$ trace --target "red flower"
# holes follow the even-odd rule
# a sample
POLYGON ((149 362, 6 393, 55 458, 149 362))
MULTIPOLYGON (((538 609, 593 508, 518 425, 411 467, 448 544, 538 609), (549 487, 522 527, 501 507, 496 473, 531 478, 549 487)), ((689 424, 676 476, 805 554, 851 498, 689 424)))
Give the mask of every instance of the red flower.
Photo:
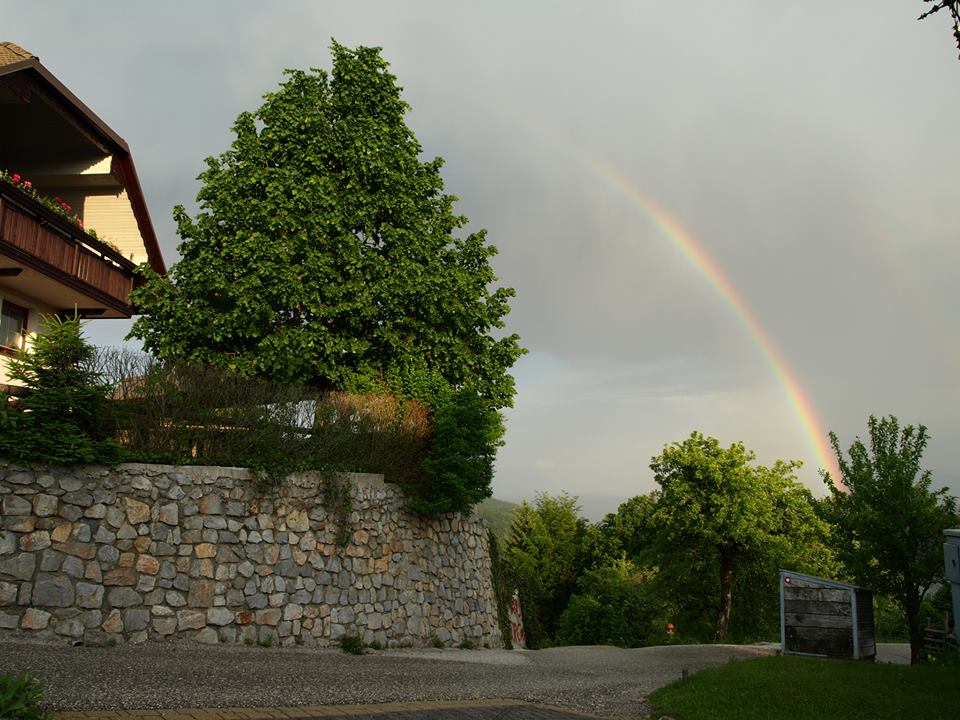
POLYGON ((60 203, 58 202, 62 202, 60 197, 54 197, 54 201, 60 203))
POLYGON ((29 181, 25 181, 23 184, 25 188, 32 188, 32 183, 29 181))
POLYGON ((21 176, 16 173, 12 175, 12 181, 15 183, 19 183, 21 179, 21 176))

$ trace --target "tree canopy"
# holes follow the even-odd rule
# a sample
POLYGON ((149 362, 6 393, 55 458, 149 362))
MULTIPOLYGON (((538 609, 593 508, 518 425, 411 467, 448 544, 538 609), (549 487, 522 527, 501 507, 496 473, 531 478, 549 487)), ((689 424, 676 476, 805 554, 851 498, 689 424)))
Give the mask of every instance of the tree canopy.
POLYGON ((772 468, 752 464, 756 457, 739 442, 723 449, 717 440, 694 431, 687 440, 667 446, 660 455, 652 459, 651 466, 661 490, 652 519, 656 532, 651 550, 662 582, 668 582, 679 607, 702 609, 703 620, 712 622, 714 639, 726 637, 737 595, 752 598, 751 609, 764 606, 759 597, 775 591, 778 566, 804 571, 821 571, 831 565, 830 553, 824 542, 830 530, 816 514, 812 494, 794 478, 793 471, 800 463, 777 461, 772 468))
POLYGON ((207 159, 195 218, 181 206, 175 207, 182 259, 162 278, 145 269, 146 281, 131 297, 142 314, 130 332, 158 357, 196 360, 250 374, 356 391, 385 387, 409 393, 439 383, 470 389, 497 407, 510 406, 515 386, 508 370, 523 352, 517 335, 499 335, 514 290, 498 287, 489 259, 497 252, 481 231, 463 235, 466 218, 453 212, 454 197, 444 193, 440 159, 420 160, 422 148, 403 118, 409 107, 378 48, 348 48, 332 42, 333 72, 288 70, 286 79, 256 112, 241 112, 233 127, 234 139, 228 152, 207 159))
POLYGON ((931 490, 932 473, 921 468, 922 456, 929 438, 926 427, 909 425, 901 429, 895 416, 879 418, 872 416, 868 420, 869 446, 856 437, 845 456, 834 433, 829 436, 838 461, 841 477, 837 480, 824 471, 824 480, 830 485, 831 495, 826 514, 836 527, 836 548, 839 557, 858 583, 891 596, 901 605, 907 617, 913 662, 917 660, 922 639, 918 619, 921 603, 928 589, 943 576, 942 531, 957 522, 956 501, 945 489, 931 490))

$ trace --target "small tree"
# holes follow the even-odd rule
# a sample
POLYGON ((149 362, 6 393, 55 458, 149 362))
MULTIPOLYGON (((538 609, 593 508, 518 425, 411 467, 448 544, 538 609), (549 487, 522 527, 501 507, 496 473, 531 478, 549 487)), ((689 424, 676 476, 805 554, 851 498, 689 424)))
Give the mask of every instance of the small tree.
POLYGON ((826 504, 826 516, 834 523, 837 554, 858 583, 889 595, 903 607, 909 629, 912 662, 918 661, 921 644, 921 630, 918 619, 922 600, 931 586, 943 578, 942 531, 957 522, 956 499, 948 495, 945 488, 931 491, 932 473, 921 468, 921 459, 929 437, 925 426, 907 426, 902 429, 894 416, 878 419, 872 415, 868 420, 869 448, 857 437, 845 457, 835 433, 830 432, 830 440, 837 457, 841 476, 838 481, 824 470, 823 477, 831 490, 830 502, 826 504))
POLYGON ((10 426, 0 436, 0 453, 14 460, 67 464, 77 462, 116 461, 120 448, 110 436, 111 429, 107 419, 107 396, 111 386, 101 381, 99 375, 88 367, 95 352, 83 337, 80 319, 63 319, 53 316, 45 316, 46 332, 35 336, 29 350, 19 352, 8 368, 10 376, 24 384, 29 392, 20 402, 20 411, 8 419, 10 426))
POLYGON ((723 449, 717 440, 695 432, 685 441, 668 446, 650 464, 661 489, 652 522, 656 528, 652 557, 659 566, 658 581, 665 593, 683 611, 697 615, 712 613, 713 638, 720 641, 727 635, 738 589, 744 615, 769 615, 778 566, 791 566, 799 570, 820 570, 830 565, 830 553, 826 546, 828 526, 816 516, 812 494, 795 480, 793 472, 800 462, 776 462, 772 468, 751 465, 755 456, 739 442, 723 449))

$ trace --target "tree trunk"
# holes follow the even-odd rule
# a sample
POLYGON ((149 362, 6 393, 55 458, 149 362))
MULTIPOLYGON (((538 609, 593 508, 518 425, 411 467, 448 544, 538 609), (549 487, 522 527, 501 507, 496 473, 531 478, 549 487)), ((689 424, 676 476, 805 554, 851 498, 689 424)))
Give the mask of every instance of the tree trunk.
POLYGON ((909 631, 911 664, 918 664, 920 661, 920 656, 922 648, 922 630, 919 625, 919 612, 920 602, 916 594, 912 593, 904 598, 903 605, 907 619, 909 631))
POLYGON ((721 576, 720 601, 715 630, 715 641, 720 641, 725 637, 728 629, 732 604, 732 594, 734 575, 734 567, 735 551, 733 547, 727 546, 721 550, 721 576))

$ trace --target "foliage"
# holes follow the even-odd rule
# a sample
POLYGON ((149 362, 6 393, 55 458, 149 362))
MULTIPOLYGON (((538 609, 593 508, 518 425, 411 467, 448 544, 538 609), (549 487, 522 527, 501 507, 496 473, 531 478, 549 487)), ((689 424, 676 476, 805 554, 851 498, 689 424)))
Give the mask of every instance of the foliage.
POLYGON ((497 608, 497 618, 503 644, 506 649, 513 649, 510 632, 509 609, 513 588, 513 578, 508 567, 503 559, 497 534, 490 530, 488 534, 488 543, 491 565, 491 574, 492 588, 497 608))
POLYGON ((224 369, 185 363, 160 363, 147 356, 104 352, 94 360, 104 377, 119 378, 113 396, 115 433, 120 437, 128 457, 146 461, 184 464, 241 465, 259 471, 264 481, 275 482, 293 471, 307 470, 381 472, 389 482, 403 482, 419 477, 430 431, 429 413, 421 403, 388 395, 359 396, 341 392, 319 392, 314 389, 257 378, 246 378, 224 369))
POLYGON ((0 674, 0 718, 7 720, 46 720, 53 717, 53 712, 41 706, 43 693, 41 682, 28 673, 24 673, 16 677, 9 673, 0 674))
POLYGON ((837 456, 840 473, 839 483, 824 471, 824 479, 830 487, 831 496, 824 513, 836 525, 835 544, 837 554, 857 583, 889 595, 903 607, 909 628, 912 661, 917 661, 921 644, 919 613, 922 600, 928 589, 943 576, 942 531, 957 523, 957 501, 943 489, 931 491, 932 473, 921 468, 922 455, 928 441, 927 427, 909 425, 901 429, 895 417, 878 418, 871 416, 868 422, 869 448, 857 437, 845 457, 835 433, 830 433, 831 443, 837 456))
POLYGON ((953 34, 959 51, 960 49, 960 0, 922 0, 932 6, 926 11, 919 16, 918 20, 922 20, 942 10, 948 10, 950 14, 953 27, 953 34))
POLYGON ((556 643, 562 645, 587 645, 604 644, 625 647, 636 647, 667 642, 666 622, 648 579, 627 560, 620 560, 586 573, 578 582, 578 589, 557 621, 556 643))
POLYGON ((118 462, 121 448, 112 440, 110 426, 105 423, 107 398, 110 388, 89 365, 94 351, 83 337, 80 319, 63 319, 47 315, 43 319, 48 332, 35 335, 30 349, 19 351, 9 365, 9 376, 25 385, 29 392, 19 402, 16 412, 4 411, 6 430, 0 436, 0 455, 17 461, 63 464, 79 462, 118 462))
POLYGON ((948 720, 956 717, 960 701, 960 689, 956 668, 896 665, 858 661, 823 660, 797 657, 767 657, 699 671, 693 676, 656 690, 648 697, 655 710, 652 717, 667 715, 688 720, 818 720, 825 718, 848 720, 867 718, 874 720, 914 717, 929 720, 948 720))
POLYGON ((830 529, 815 513, 812 494, 797 482, 792 472, 800 463, 777 461, 772 468, 752 464, 755 456, 739 442, 723 449, 717 440, 695 432, 685 441, 667 446, 660 455, 652 459, 651 466, 661 490, 650 522, 655 529, 650 559, 659 569, 657 579, 663 597, 671 599, 678 614, 675 625, 689 637, 724 639, 731 628, 731 617, 739 633, 747 635, 769 632, 777 620, 777 567, 826 575, 836 570, 826 542, 830 529))
POLYGON ((428 453, 422 464, 423 478, 408 488, 411 510, 426 515, 435 515, 451 512, 468 513, 474 504, 490 497, 496 449, 502 442, 503 427, 499 413, 485 400, 478 396, 473 390, 463 388, 453 393, 450 399, 435 410, 433 432, 428 453))
POLYGON ((478 516, 487 522, 492 533, 500 538, 504 537, 509 530, 517 504, 491 497, 482 501, 475 506, 474 511, 478 516))
POLYGON ((355 655, 364 655, 364 649, 361 637, 357 635, 345 635, 340 640, 340 644, 341 650, 345 653, 355 655))
POLYGON ((579 517, 580 508, 575 497, 564 494, 553 496, 538 492, 534 507, 525 502, 517 507, 509 534, 504 540, 502 556, 505 581, 520 591, 520 595, 528 647, 540 647, 549 642, 554 633, 556 620, 565 607, 576 586, 576 582, 581 570, 580 563, 582 542, 587 522, 579 517))
POLYGON ((356 392, 389 389, 410 397, 422 383, 471 388, 495 407, 510 406, 515 386, 508 370, 523 352, 515 335, 493 337, 508 311, 512 288, 488 289, 496 280, 489 261, 496 251, 480 232, 459 236, 468 219, 453 213, 454 197, 443 193, 440 159, 420 161, 421 146, 403 120, 408 107, 378 48, 349 49, 333 42, 333 72, 287 70, 287 78, 256 112, 242 112, 233 127, 235 138, 228 152, 208 159, 197 200, 201 211, 192 219, 181 206, 175 209, 182 259, 162 278, 145 269, 146 283, 130 297, 143 313, 131 332, 162 359, 181 358, 229 368, 239 373, 356 392))

